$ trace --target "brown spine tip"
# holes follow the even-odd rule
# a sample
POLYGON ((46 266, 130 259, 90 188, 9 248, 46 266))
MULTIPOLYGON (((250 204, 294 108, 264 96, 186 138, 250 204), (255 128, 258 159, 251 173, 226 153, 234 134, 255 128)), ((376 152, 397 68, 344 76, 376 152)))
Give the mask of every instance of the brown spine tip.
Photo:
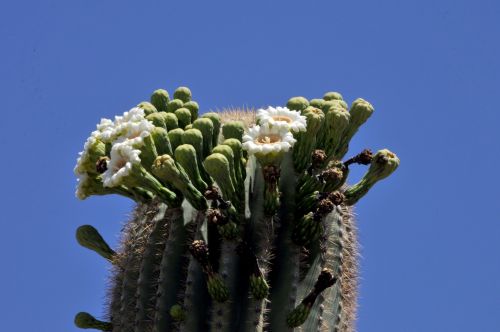
POLYGON ((269 184, 275 184, 278 182, 280 175, 280 168, 274 165, 267 165, 263 167, 263 174, 265 182, 269 184))
POLYGON ((310 166, 314 169, 317 169, 322 167, 323 163, 327 160, 327 156, 324 150, 318 149, 317 149, 313 151, 311 158, 312 165, 310 166))
POLYGON ((189 249, 189 251, 202 267, 204 271, 208 272, 211 271, 209 260, 209 249, 206 243, 202 240, 195 240, 190 244, 189 249))
POLYGON ((333 202, 332 202, 328 199, 322 199, 317 205, 316 210, 313 217, 316 220, 321 220, 322 217, 333 211, 333 210, 335 206, 333 202))
POLYGON ((332 181, 339 181, 342 179, 343 175, 343 171, 335 166, 324 171, 320 174, 318 175, 318 179, 322 182, 324 183, 332 181))
POLYGON ((364 165, 368 165, 372 162, 373 156, 372 151, 369 149, 364 149, 362 152, 344 162, 344 165, 347 167, 352 164, 355 163, 364 165))
POLYGON ((336 206, 342 204, 345 198, 344 194, 338 191, 336 191, 328 194, 327 198, 336 206))
POLYGON ((229 220, 220 210, 221 209, 215 208, 217 209, 209 209, 206 214, 208 222, 215 225, 223 225, 227 224, 229 220))
POLYGON ((221 196, 219 191, 218 188, 212 186, 212 187, 207 188, 205 192, 204 193, 204 197, 208 200, 216 200, 220 199, 221 196))

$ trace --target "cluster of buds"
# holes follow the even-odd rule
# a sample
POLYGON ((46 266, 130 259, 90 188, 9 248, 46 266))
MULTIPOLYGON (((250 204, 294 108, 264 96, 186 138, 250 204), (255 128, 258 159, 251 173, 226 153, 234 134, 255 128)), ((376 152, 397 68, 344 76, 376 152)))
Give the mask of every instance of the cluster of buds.
MULTIPOLYGON (((95 195, 119 194, 139 202, 141 207, 157 207, 156 215, 136 227, 148 227, 150 234, 141 251, 140 266, 129 267, 130 273, 122 270, 117 257, 124 257, 128 247, 117 253, 108 246, 94 227, 85 224, 77 230, 77 242, 120 267, 116 280, 125 277, 118 286, 128 291, 114 298, 112 323, 102 322, 86 313, 79 313, 74 321, 78 327, 106 330, 150 330, 151 324, 157 324, 155 330, 167 330, 171 319, 181 326, 180 330, 202 330, 191 312, 195 304, 206 303, 212 308, 212 330, 242 330, 232 325, 240 319, 231 316, 245 314, 246 330, 262 329, 268 319, 271 331, 289 330, 305 323, 311 315, 319 318, 317 307, 323 306, 325 296, 334 296, 329 309, 330 317, 341 316, 343 295, 343 263, 344 220, 342 214, 358 201, 379 181, 390 175, 400 165, 397 156, 385 148, 374 153, 367 149, 345 160, 351 138, 373 113, 373 105, 362 99, 356 99, 350 107, 337 92, 328 92, 321 99, 291 98, 285 106, 262 108, 251 114, 252 121, 231 120, 212 112, 199 115, 199 108, 187 87, 175 89, 172 100, 166 89, 155 90, 148 102, 143 102, 113 119, 102 119, 85 143, 74 170, 79 180, 76 195, 80 200, 95 195), (359 182, 351 186, 346 185, 350 167, 355 164, 368 165, 368 170, 359 182), (199 291, 203 275, 210 302, 199 291), (137 324, 133 328, 125 327, 134 317, 137 324), (240 288, 248 290, 248 296, 242 296, 240 288), (129 285, 139 285, 136 293, 129 285), (155 310, 155 320, 147 318, 155 310), (331 262, 321 255, 329 254, 331 262), (300 280, 300 272, 308 273, 300 280), (189 259, 186 269, 184 259, 189 259), (301 295, 302 302, 295 301, 301 295)), ((306 324, 304 329, 319 330, 319 320, 306 324)), ((346 262, 347 269, 356 265, 346 262)))

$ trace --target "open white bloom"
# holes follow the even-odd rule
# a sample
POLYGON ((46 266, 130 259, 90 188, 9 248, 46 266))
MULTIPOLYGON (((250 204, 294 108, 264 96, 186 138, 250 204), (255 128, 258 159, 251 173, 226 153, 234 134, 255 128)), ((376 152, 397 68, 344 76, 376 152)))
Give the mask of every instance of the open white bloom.
MULTIPOLYGON (((115 116, 115 120, 113 121, 109 119, 101 119, 101 122, 97 126, 97 130, 92 133, 93 136, 105 143, 111 143, 117 140, 132 139, 138 137, 142 138, 148 135, 150 131, 154 128, 154 125, 149 121, 145 119, 144 109, 136 107, 130 110, 125 112, 120 116, 115 116)), ((143 142, 139 138, 138 143, 143 142)))
POLYGON ((128 140, 130 144, 137 148, 143 146, 143 139, 151 134, 151 131, 156 127, 149 121, 145 119, 137 122, 126 122, 119 125, 115 128, 114 133, 114 140, 118 142, 123 142, 128 140))
POLYGON ((266 109, 259 109, 257 112, 257 118, 261 125, 266 124, 273 126, 283 127, 293 132, 306 131, 306 117, 301 115, 299 111, 292 111, 285 107, 269 107, 266 109))
POLYGON ((107 170, 102 175, 103 183, 104 187, 113 187, 121 185, 123 180, 132 173, 134 165, 140 165, 141 161, 139 157, 141 151, 136 149, 126 141, 121 143, 115 143, 111 149, 110 160, 107 166, 107 170))
POLYGON ((109 119, 105 118, 102 118, 99 124, 96 125, 97 130, 93 131, 90 135, 104 142, 109 142, 113 133, 114 129, 115 126, 113 121, 109 119))
POLYGON ((114 124, 117 125, 130 122, 139 122, 145 118, 145 114, 143 109, 138 107, 134 107, 128 111, 124 112, 122 116, 115 116, 115 119, 114 124))
POLYGON ((286 152, 294 145, 296 141, 293 137, 292 133, 284 129, 284 127, 274 126, 269 126, 269 124, 265 124, 261 125, 256 125, 250 128, 247 133, 243 136, 243 142, 242 147, 250 154, 266 155, 266 154, 286 152))

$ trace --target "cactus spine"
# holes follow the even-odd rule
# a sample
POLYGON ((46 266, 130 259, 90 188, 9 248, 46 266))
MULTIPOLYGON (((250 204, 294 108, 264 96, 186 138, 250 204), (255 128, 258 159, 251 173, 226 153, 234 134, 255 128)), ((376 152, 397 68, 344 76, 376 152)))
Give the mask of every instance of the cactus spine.
POLYGON ((77 327, 117 332, 215 331, 274 332, 295 331, 354 331, 357 281, 357 240, 352 208, 377 182, 389 176, 400 165, 397 156, 385 148, 373 154, 368 149, 345 160, 349 141, 373 112, 372 104, 359 98, 349 107, 338 92, 327 92, 323 98, 308 100, 303 97, 290 98, 284 107, 261 109, 256 112, 235 110, 201 114, 189 88, 179 87, 171 97, 165 89, 155 90, 150 99, 111 121, 104 118, 88 139, 78 159, 75 172, 79 178, 76 196, 83 200, 92 195, 119 194, 134 200, 138 203, 130 221, 123 230, 121 246, 116 250, 111 249, 95 228, 89 225, 79 226, 76 236, 79 243, 111 262, 112 268, 107 316, 103 322, 82 311, 75 316, 77 327), (368 165, 368 170, 361 180, 352 186, 346 184, 350 166, 355 164, 368 165))

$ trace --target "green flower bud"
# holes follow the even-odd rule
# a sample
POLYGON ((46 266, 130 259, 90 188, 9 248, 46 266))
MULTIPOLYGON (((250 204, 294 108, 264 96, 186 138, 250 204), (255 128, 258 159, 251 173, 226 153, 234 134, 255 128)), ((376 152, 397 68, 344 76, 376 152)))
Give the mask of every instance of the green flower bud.
POLYGON ((142 152, 140 153, 141 159, 141 163, 144 168, 148 171, 152 170, 151 169, 151 166, 153 162, 158 155, 154 141, 152 136, 150 135, 143 138, 143 144, 141 145, 139 149, 142 152))
POLYGON ((154 91, 150 98, 151 102, 156 108, 159 112, 167 112, 167 106, 170 100, 169 95, 167 91, 163 89, 159 89, 154 91))
POLYGON ((188 176, 180 165, 178 165, 172 157, 168 155, 163 155, 158 157, 157 157, 152 166, 152 171, 154 175, 163 181, 172 185, 184 195, 184 196, 193 207, 198 210, 204 210, 208 208, 207 202, 203 196, 192 184, 188 176))
POLYGON ((165 117, 163 112, 155 112, 157 113, 152 113, 146 116, 146 119, 152 122, 156 127, 165 128, 166 128, 165 117))
POLYGON ((194 186, 201 192, 205 192, 208 186, 202 179, 201 174, 199 170, 201 165, 198 160, 196 150, 192 145, 188 144, 182 144, 177 147, 175 151, 175 158, 178 163, 184 168, 194 186))
POLYGON ((111 323, 107 322, 100 321, 98 320, 88 313, 84 312, 79 312, 75 317, 74 322, 77 327, 84 329, 95 329, 103 331, 112 331, 113 327, 111 323))
POLYGON ((167 106, 167 111, 171 113, 176 112, 174 111, 180 108, 183 107, 184 104, 182 100, 178 99, 174 99, 170 101, 167 106))
POLYGON ((186 130, 193 129, 193 125, 191 124, 187 125, 183 128, 186 130))
POLYGON ((140 103, 136 106, 144 110, 145 115, 147 116, 150 114, 158 112, 158 111, 154 105, 149 102, 145 101, 140 103))
POLYGON ((193 128, 185 131, 183 136, 182 139, 182 143, 184 144, 188 144, 192 145, 195 149, 198 157, 202 157, 203 149, 203 136, 201 131, 193 128))
POLYGON ((321 235, 323 231, 323 228, 320 220, 316 220, 314 217, 314 213, 310 212, 302 217, 295 225, 292 235, 292 241, 299 246, 309 245, 307 244, 313 243, 318 240, 321 235))
POLYGON ((191 112, 186 108, 178 108, 174 113, 178 120, 178 123, 179 127, 184 128, 188 125, 191 124, 191 112))
POLYGON ((171 317, 176 321, 184 321, 186 317, 186 314, 184 310, 180 305, 176 304, 171 307, 169 312, 171 317))
POLYGON ((214 127, 212 141, 212 146, 214 146, 214 147, 218 144, 221 125, 221 120, 219 114, 218 114, 214 112, 211 112, 203 114, 202 118, 207 118, 211 120, 213 124, 214 127))
POLYGON ((226 240, 233 240, 237 239, 240 234, 240 231, 238 225, 232 221, 229 221, 229 222, 223 225, 221 225, 217 227, 220 235, 226 240))
POLYGON ((189 144, 193 146, 196 152, 198 165, 200 172, 202 178, 205 183, 210 186, 212 182, 209 176, 206 172, 203 166, 203 162, 204 158, 203 153, 203 142, 204 138, 200 130, 194 128, 185 131, 182 141, 183 144, 189 144))
POLYGON ((213 178, 218 185, 221 190, 223 196, 226 200, 230 200, 232 202, 236 202, 237 200, 234 186, 231 180, 230 173, 230 164, 227 158, 223 154, 217 153, 213 153, 206 158, 204 162, 205 169, 209 175, 213 178))
POLYGON ((90 225, 83 225, 77 228, 76 237, 79 244, 84 247, 94 251, 101 256, 110 261, 112 261, 115 252, 113 251, 94 227, 90 225))
POLYGON ((192 121, 196 120, 198 118, 199 110, 199 106, 197 102, 193 101, 190 101, 186 103, 182 106, 190 110, 191 114, 192 121))
POLYGON ((166 128, 169 131, 179 128, 178 120, 177 116, 173 113, 169 113, 161 112, 161 113, 164 117, 166 128))
POLYGON ((302 325, 307 319, 311 310, 312 309, 308 306, 301 303, 287 316, 287 325, 292 328, 298 327, 302 325))
POLYGON ((174 129, 168 132, 168 135, 170 142, 172 150, 175 151, 175 150, 179 145, 183 144, 183 140, 184 130, 180 128, 176 128, 178 129, 174 129))
POLYGON ((400 161, 396 155, 387 149, 380 150, 374 155, 368 171, 359 182, 346 190, 344 194, 345 196, 345 201, 347 205, 353 205, 368 192, 375 183, 387 177, 395 171, 399 165, 400 161))
POLYGON ((258 300, 262 300, 266 298, 268 296, 269 292, 269 286, 266 280, 265 279, 262 275, 256 275, 252 274, 251 276, 250 274, 250 291, 253 297, 258 300))
POLYGON ((318 134, 323 125, 325 116, 321 110, 313 107, 309 107, 302 113, 306 118, 307 123, 306 132, 300 132, 295 135, 297 141, 292 151, 293 155, 294 167, 297 172, 303 172, 308 166, 310 162, 312 152, 316 145, 318 134))
POLYGON ((242 142, 242 138, 245 131, 245 127, 243 122, 241 121, 228 121, 230 122, 225 123, 222 128, 222 132, 225 139, 228 139, 233 138, 238 140, 238 141, 242 142))
POLYGON ((300 111, 304 110, 308 105, 309 107, 309 103, 307 99, 303 97, 293 97, 288 100, 287 105, 286 105, 288 109, 293 110, 300 111))
POLYGON ((234 158, 234 162, 235 172, 237 183, 237 190, 243 190, 244 182, 246 177, 246 173, 245 166, 241 161, 242 157, 242 145, 240 141, 234 138, 224 140, 223 144, 229 146, 233 150, 234 158))
POLYGON ((336 154, 337 150, 340 146, 346 130, 349 124, 350 114, 345 110, 343 108, 333 107, 326 113, 325 120, 325 151, 330 159, 333 158, 337 158, 336 154))
POLYGON ((212 153, 219 153, 224 155, 227 159, 229 163, 230 169, 230 174, 231 180, 234 185, 236 185, 237 181, 235 173, 235 168, 234 163, 235 157, 233 151, 230 146, 224 145, 217 145, 212 151, 212 153))
POLYGON ((151 135, 153 139, 156 149, 158 155, 160 155, 167 154, 172 155, 172 150, 170 142, 168 133, 166 129, 160 127, 156 127, 151 131, 151 135))
POLYGON ((332 100, 343 100, 343 98, 341 94, 337 92, 328 92, 324 94, 323 99, 327 101, 332 100))
POLYGON ((343 139, 341 145, 338 150, 337 155, 340 160, 347 152, 350 140, 351 140, 358 130, 367 120, 372 114, 374 110, 373 106, 368 102, 358 97, 353 103, 350 110, 350 122, 343 139))
POLYGON ((348 106, 346 102, 342 100, 331 100, 329 101, 325 101, 323 104, 323 105, 322 109, 325 114, 332 108, 341 108, 347 111, 348 110, 348 106))
POLYGON ((223 279, 217 274, 213 274, 208 276, 207 285, 208 291, 213 300, 217 302, 222 303, 228 300, 230 295, 229 290, 226 285, 223 279))
POLYGON ((211 153, 213 145, 212 146, 214 130, 214 125, 212 121, 210 119, 206 118, 199 118, 193 122, 193 128, 197 129, 202 133, 203 137, 203 156, 205 157, 209 155, 211 153))
POLYGON ((312 99, 309 101, 309 105, 316 108, 321 109, 322 109, 323 105, 325 101, 326 100, 320 99, 312 99))
POLYGON ((179 87, 175 90, 174 95, 174 99, 178 99, 186 103, 192 100, 192 94, 189 88, 185 87, 179 87))

